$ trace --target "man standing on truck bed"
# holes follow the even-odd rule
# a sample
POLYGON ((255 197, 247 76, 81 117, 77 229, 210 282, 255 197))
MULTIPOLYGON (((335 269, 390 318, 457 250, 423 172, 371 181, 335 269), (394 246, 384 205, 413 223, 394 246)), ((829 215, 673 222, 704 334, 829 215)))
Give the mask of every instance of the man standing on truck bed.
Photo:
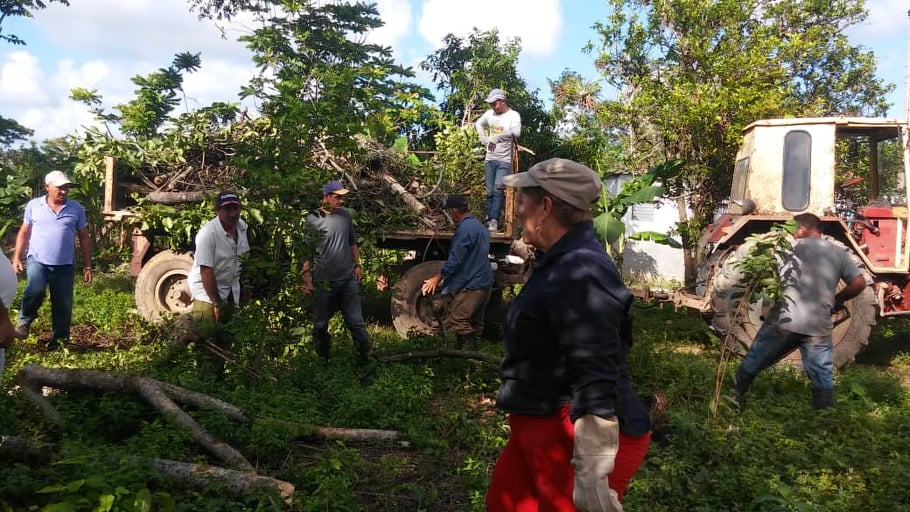
POLYGON ((317 354, 325 363, 329 360, 331 339, 328 329, 329 321, 336 311, 341 311, 346 326, 355 342, 357 353, 357 365, 368 366, 371 343, 363 318, 359 287, 362 275, 356 235, 350 213, 342 207, 348 191, 337 179, 324 184, 322 206, 307 216, 305 224, 320 236, 317 246, 315 262, 305 261, 302 266, 305 294, 313 296, 312 304, 314 321, 313 340, 317 354))
POLYGON ((792 254, 783 264, 780 271, 782 300, 774 307, 757 334, 749 350, 734 377, 734 387, 741 407, 747 390, 758 373, 774 364, 797 348, 801 351, 803 366, 812 384, 812 401, 816 410, 834 406, 834 370, 832 334, 833 326, 832 315, 844 309, 843 303, 860 294, 866 286, 865 278, 845 250, 822 238, 820 218, 810 212, 794 216, 798 226, 792 254), (848 285, 839 292, 835 293, 840 278, 848 285))
POLYGON ((505 198, 503 178, 511 172, 513 149, 520 135, 521 127, 521 118, 518 112, 509 108, 504 90, 493 88, 484 101, 492 106, 474 123, 481 143, 486 149, 484 170, 486 198, 486 222, 490 231, 499 231, 499 219, 505 198))
POLYGON ((242 270, 240 257, 250 250, 247 234, 247 224, 240 218, 241 210, 241 199, 235 192, 226 191, 220 193, 216 199, 216 217, 205 224, 196 235, 193 265, 188 276, 188 281, 193 300, 191 316, 195 324, 196 333, 202 337, 220 343, 225 341, 220 338, 221 333, 220 326, 230 320, 234 310, 240 304, 241 292, 240 276, 242 270))
POLYGON ((488 255, 490 250, 490 233, 480 222, 469 213, 466 200, 461 194, 448 195, 443 205, 455 223, 456 227, 447 259, 439 273, 424 281, 421 292, 425 295, 433 294, 440 282, 444 282, 442 294, 449 307, 449 311, 446 322, 456 334, 457 349, 466 346, 473 349, 479 336, 483 330, 484 312, 490 297, 493 280, 493 275, 488 255))
POLYGON ((56 170, 47 174, 45 178, 46 195, 30 200, 26 205, 23 222, 17 236, 12 263, 16 274, 26 270, 27 282, 21 305, 16 333, 19 338, 27 337, 32 323, 37 317, 39 309, 44 299, 46 289, 50 289, 52 328, 52 337, 48 344, 48 349, 52 350, 69 341, 72 313, 75 257, 75 241, 77 234, 83 257, 83 283, 90 284, 93 276, 92 263, 92 242, 87 229, 88 224, 85 212, 81 205, 67 197, 69 188, 74 185, 63 172, 56 170), (26 265, 21 261, 25 253, 26 265))

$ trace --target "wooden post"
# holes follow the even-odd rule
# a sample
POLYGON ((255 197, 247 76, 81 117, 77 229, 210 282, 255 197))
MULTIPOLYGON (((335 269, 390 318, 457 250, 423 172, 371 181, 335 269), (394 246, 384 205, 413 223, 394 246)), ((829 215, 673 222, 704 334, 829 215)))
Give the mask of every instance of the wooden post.
MULTIPOLYGON (((505 192, 505 201, 503 219, 503 230, 513 238, 516 238, 516 230, 514 230, 516 203, 516 190, 512 187, 506 187, 505 192)), ((511 174, 517 173, 519 168, 518 149, 518 144, 513 140, 511 148, 511 174)))
POLYGON ((114 212, 116 210, 115 206, 116 180, 115 159, 110 156, 104 157, 105 173, 103 206, 102 213, 114 212))

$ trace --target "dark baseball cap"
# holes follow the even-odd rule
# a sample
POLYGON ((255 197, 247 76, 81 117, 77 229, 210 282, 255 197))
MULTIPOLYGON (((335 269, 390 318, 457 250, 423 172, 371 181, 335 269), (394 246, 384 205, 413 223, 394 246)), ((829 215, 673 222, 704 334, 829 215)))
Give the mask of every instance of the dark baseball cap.
POLYGON ((468 207, 467 202, 464 196, 460 194, 449 194, 445 199, 443 204, 443 208, 453 208, 461 210, 467 210, 468 207))
POLYGON ((223 192, 219 193, 216 199, 216 209, 219 209, 227 205, 234 204, 240 205, 241 203, 240 197, 236 193, 228 191, 223 192))
POLYGON ((323 190, 324 195, 332 194, 341 195, 345 195, 349 193, 349 190, 345 188, 340 181, 336 180, 331 180, 324 185, 323 190))

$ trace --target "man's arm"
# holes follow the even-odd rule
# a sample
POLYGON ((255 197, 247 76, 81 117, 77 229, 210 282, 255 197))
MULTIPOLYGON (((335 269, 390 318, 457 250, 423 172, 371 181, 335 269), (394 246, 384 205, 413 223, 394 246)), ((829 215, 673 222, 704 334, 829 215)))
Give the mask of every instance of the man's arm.
POLYGON ((203 286, 204 289, 210 300, 213 305, 215 320, 220 322, 220 297, 218 290, 217 282, 213 268, 208 266, 200 266, 200 274, 203 286))
POLYGON ((311 264, 309 260, 303 262, 302 271, 304 286, 303 290, 306 295, 310 295, 313 290, 312 269, 311 264))
POLYGON ((24 269, 22 258, 26 251, 30 237, 30 224, 27 222, 23 222, 17 235, 13 256, 12 263, 14 269, 16 273, 21 273, 24 269))
POLYGON ((840 304, 857 296, 865 289, 866 285, 865 279, 862 275, 858 275, 849 281, 846 287, 835 295, 835 303, 840 304))
POLYGON ((9 315, 8 307, 0 301, 0 348, 7 348, 11 346, 16 334, 9 315))
POLYGON ((86 226, 78 231, 79 242, 82 251, 84 264, 83 281, 86 284, 91 284, 93 276, 92 261, 92 241, 86 226))
POLYGON ((488 115, 490 111, 487 111, 476 121, 474 125, 479 137, 479 139, 482 145, 486 146, 489 141, 486 131, 487 121, 488 115))
POLYGON ((359 251, 359 247, 356 243, 351 246, 352 255, 352 259, 354 267, 354 274, 355 280, 359 283, 362 278, 362 271, 360 262, 359 251))
POLYGON ((456 230, 447 259, 437 274, 425 280, 421 287, 422 295, 429 295, 434 294, 438 286, 446 277, 454 274, 465 260, 467 256, 474 248, 474 244, 469 237, 465 236, 463 232, 456 230))

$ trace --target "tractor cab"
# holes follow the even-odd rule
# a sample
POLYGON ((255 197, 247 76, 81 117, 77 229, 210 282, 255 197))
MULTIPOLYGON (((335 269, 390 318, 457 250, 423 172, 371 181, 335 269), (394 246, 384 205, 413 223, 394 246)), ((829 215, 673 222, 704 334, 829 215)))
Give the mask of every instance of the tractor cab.
POLYGON ((740 244, 750 234, 766 231, 770 226, 803 212, 811 212, 823 218, 825 234, 841 242, 855 254, 857 260, 874 279, 877 302, 882 315, 910 313, 910 283, 907 278, 910 267, 910 240, 908 236, 908 201, 908 128, 904 121, 892 119, 839 117, 765 120, 752 123, 743 130, 743 142, 737 155, 728 211, 707 235, 708 252, 740 244))

